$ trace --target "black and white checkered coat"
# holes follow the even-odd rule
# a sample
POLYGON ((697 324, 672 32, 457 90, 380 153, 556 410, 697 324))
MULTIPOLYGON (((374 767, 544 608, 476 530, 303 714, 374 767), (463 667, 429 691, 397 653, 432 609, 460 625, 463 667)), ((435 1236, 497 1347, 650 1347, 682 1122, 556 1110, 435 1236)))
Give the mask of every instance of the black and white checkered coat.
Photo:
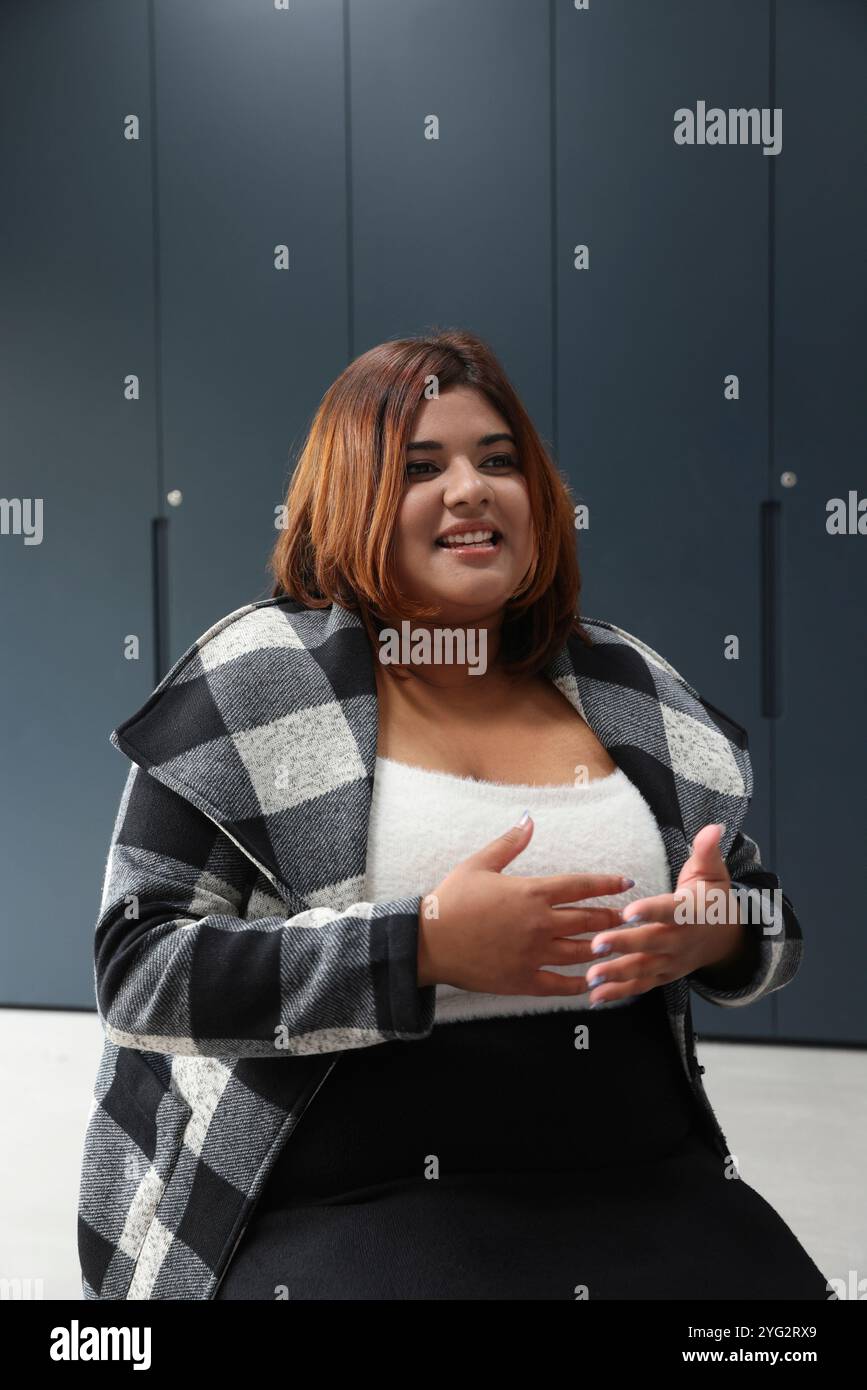
MULTIPOLYGON (((91 1299, 212 1299, 278 1153, 344 1050, 429 1035, 435 1020, 435 986, 416 987, 418 897, 373 903, 361 901, 377 738, 377 708, 373 656, 360 618, 339 607, 315 611, 288 599, 269 599, 246 606, 219 621, 175 664, 142 708, 111 734, 111 742, 132 760, 110 846, 95 941, 95 989, 105 1040, 85 1142, 79 1204, 79 1245, 84 1297, 91 1299)), ((756 844, 740 830, 753 791, 745 731, 701 698, 657 653, 610 623, 584 619, 593 647, 574 636, 545 669, 655 812, 675 884, 695 833, 708 822, 726 822, 722 851, 735 884, 777 890, 780 881, 762 865, 756 844)), ((723 1007, 744 1006, 787 984, 801 961, 801 931, 785 897, 781 924, 750 927, 751 954, 740 989, 716 992, 692 977, 663 986, 673 1034, 709 1134, 723 1156, 729 1148, 702 1086, 690 1017, 690 988, 723 1007)))

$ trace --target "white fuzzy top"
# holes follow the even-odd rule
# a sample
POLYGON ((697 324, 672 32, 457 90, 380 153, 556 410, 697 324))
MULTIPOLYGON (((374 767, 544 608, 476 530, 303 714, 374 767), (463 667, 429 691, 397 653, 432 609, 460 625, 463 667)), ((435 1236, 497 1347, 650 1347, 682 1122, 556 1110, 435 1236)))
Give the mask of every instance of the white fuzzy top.
MULTIPOLYGON (((605 778, 582 784, 537 786, 491 782, 423 769, 377 756, 372 798, 363 900, 387 901, 405 896, 428 894, 462 860, 507 830, 529 808, 535 826, 528 846, 501 872, 534 876, 579 872, 619 873, 635 879, 634 887, 616 896, 585 899, 581 905, 624 906, 632 900, 673 891, 668 861, 656 820, 643 796, 620 768, 605 778)), ((446 984, 437 984, 436 1022, 589 1007, 589 993, 573 996, 522 996, 471 993, 446 984)), ((553 965, 547 968, 566 975, 587 973, 590 961, 573 965, 553 965)))

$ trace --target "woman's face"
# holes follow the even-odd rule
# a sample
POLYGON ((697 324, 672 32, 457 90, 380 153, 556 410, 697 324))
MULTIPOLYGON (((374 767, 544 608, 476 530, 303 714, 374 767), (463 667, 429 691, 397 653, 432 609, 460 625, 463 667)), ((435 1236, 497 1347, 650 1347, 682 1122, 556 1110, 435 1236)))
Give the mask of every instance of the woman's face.
POLYGON ((436 606, 444 623, 483 621, 498 616, 527 573, 534 556, 529 496, 517 449, 508 424, 481 392, 466 386, 455 386, 419 406, 405 456, 406 482, 395 535, 397 581, 403 595, 436 606), (461 534, 495 530, 494 541, 465 546, 443 545, 443 533, 457 529, 461 534))

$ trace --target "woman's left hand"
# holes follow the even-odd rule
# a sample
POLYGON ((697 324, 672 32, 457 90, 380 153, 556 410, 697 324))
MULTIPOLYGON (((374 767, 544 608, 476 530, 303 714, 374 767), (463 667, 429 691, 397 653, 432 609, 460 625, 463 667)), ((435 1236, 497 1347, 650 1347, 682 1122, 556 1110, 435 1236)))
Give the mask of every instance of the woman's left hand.
POLYGON ((713 912, 714 922, 702 922, 702 903, 716 903, 719 894, 710 890, 722 890, 729 906, 730 877, 719 847, 724 828, 718 824, 705 825, 695 836, 690 857, 682 867, 674 893, 635 900, 622 910, 623 919, 640 915, 643 923, 599 932, 591 942, 595 954, 597 946, 606 944, 621 957, 615 960, 602 959, 587 970, 587 983, 592 992, 591 1003, 613 1001, 649 991, 658 986, 710 967, 726 968, 736 961, 744 947, 745 929, 738 919, 736 899, 728 921, 718 920, 726 915, 713 912), (704 899, 697 898, 700 882, 704 899), (599 978, 604 977, 605 984, 598 985, 599 978))

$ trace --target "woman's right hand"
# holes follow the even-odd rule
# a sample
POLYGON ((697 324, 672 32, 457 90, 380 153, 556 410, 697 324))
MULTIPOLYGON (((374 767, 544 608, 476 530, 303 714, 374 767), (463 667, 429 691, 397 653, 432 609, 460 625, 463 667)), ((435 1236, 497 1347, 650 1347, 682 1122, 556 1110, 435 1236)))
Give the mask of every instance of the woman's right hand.
POLYGON ((502 874, 502 870, 525 848, 533 832, 532 817, 522 826, 518 824, 458 864, 421 902, 419 916, 418 986, 444 983, 469 991, 507 995, 573 995, 586 991, 585 975, 564 975, 541 967, 593 961, 590 940, 573 941, 562 938, 622 926, 620 909, 599 906, 568 908, 553 905, 621 893, 631 884, 619 874, 578 873, 537 877, 502 874))

